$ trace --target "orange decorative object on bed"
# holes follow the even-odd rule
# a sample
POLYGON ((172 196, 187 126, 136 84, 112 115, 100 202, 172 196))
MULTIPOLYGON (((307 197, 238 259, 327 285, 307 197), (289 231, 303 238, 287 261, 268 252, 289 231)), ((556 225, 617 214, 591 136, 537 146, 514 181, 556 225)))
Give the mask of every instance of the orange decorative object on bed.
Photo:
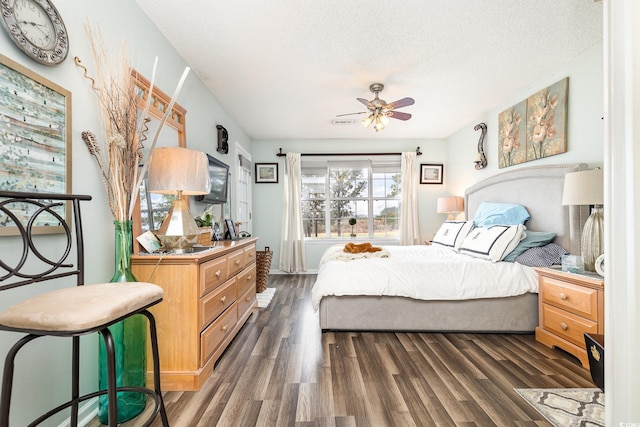
POLYGON ((373 246, 371 243, 367 242, 356 244, 349 242, 345 246, 343 251, 349 253, 354 253, 373 252, 377 252, 382 250, 382 248, 373 246))

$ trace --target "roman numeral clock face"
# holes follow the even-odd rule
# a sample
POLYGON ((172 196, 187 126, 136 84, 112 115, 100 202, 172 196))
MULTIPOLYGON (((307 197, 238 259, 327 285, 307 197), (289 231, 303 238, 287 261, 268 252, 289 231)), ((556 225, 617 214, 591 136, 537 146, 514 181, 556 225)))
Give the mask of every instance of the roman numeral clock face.
POLYGON ((66 58, 69 48, 68 35, 64 23, 57 10, 50 0, 0 0, 1 15, 3 27, 16 45, 33 60, 45 65, 55 65, 61 63, 66 58))

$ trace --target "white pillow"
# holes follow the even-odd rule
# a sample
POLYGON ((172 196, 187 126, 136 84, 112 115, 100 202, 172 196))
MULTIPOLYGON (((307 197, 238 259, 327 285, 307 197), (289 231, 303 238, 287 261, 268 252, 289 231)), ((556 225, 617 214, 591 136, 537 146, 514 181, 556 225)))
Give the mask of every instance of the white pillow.
POLYGON ((460 253, 474 257, 489 260, 492 262, 496 262, 500 261, 515 248, 520 241, 527 235, 524 232, 525 226, 520 224, 511 226, 495 225, 490 228, 478 227, 474 228, 466 237, 459 249, 460 253))
POLYGON ((473 221, 445 221, 441 226, 432 241, 433 245, 445 247, 452 249, 457 250, 473 227, 473 221))

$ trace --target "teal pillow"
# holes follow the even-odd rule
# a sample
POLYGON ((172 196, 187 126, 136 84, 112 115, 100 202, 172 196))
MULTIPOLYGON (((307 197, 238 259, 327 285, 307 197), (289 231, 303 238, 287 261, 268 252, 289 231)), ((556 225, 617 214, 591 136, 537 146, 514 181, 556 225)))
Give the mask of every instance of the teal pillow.
POLYGON ((474 223, 476 227, 483 227, 488 228, 494 225, 514 225, 523 224, 530 219, 530 214, 524 206, 515 204, 488 202, 482 202, 476 211, 474 217, 474 223))
POLYGON ((522 240, 519 243, 514 250, 507 255, 503 260, 507 262, 514 262, 516 257, 523 253, 527 250, 535 247, 539 247, 544 246, 551 242, 555 237, 557 233, 551 232, 538 232, 526 230, 526 237, 522 240))

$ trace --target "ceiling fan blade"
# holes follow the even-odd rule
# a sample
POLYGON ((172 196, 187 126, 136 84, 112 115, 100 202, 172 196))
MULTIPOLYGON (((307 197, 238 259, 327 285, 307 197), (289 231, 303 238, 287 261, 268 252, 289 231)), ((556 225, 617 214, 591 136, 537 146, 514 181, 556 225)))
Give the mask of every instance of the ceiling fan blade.
POLYGON ((365 111, 361 112, 349 113, 336 115, 336 117, 352 115, 362 114, 371 113, 368 111, 365 111))
POLYGON ((397 111, 391 111, 388 113, 390 117, 396 119, 405 121, 410 119, 412 116, 411 114, 397 111))
POLYGON ((410 97, 406 97, 399 100, 387 104, 387 107, 389 108, 395 109, 411 105, 413 105, 415 101, 411 98, 410 97))
POLYGON ((357 100, 369 108, 374 108, 370 101, 362 98, 356 98, 357 100))

